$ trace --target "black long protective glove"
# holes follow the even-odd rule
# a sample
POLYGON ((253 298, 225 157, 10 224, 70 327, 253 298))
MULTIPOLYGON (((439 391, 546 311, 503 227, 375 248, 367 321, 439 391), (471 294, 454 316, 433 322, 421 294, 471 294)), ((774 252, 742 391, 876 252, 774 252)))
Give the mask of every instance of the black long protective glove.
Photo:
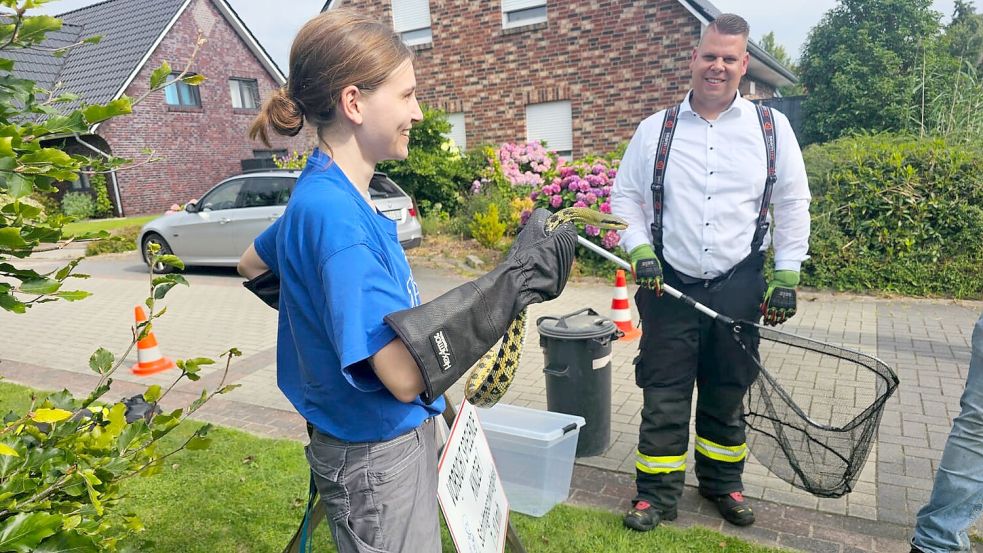
POLYGON ((504 261, 486 275, 462 285, 423 305, 390 314, 384 318, 403 341, 421 370, 425 386, 421 398, 429 405, 451 386, 501 338, 511 321, 528 305, 552 299, 561 293, 566 283, 573 261, 576 244, 576 228, 569 222, 560 226, 547 237, 543 226, 550 213, 544 209, 537 209, 518 236, 504 261))
POLYGON ((243 282, 243 286, 271 307, 278 310, 278 306, 280 286, 280 282, 277 276, 270 270, 268 270, 250 280, 243 282))

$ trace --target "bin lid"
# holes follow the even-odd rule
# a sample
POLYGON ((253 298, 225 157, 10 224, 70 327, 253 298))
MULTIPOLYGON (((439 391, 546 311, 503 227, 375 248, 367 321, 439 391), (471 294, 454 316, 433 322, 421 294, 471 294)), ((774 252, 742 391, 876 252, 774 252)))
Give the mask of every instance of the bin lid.
POLYGON ((559 317, 546 316, 538 319, 537 324, 540 335, 551 338, 572 340, 597 338, 612 335, 617 331, 617 327, 609 318, 601 316, 591 308, 587 308, 559 317))
POLYGON ((538 410, 505 404, 497 404, 490 408, 477 408, 476 410, 483 429, 498 433, 520 437, 544 445, 550 444, 558 440, 571 431, 579 429, 585 425, 585 419, 581 416, 538 410))

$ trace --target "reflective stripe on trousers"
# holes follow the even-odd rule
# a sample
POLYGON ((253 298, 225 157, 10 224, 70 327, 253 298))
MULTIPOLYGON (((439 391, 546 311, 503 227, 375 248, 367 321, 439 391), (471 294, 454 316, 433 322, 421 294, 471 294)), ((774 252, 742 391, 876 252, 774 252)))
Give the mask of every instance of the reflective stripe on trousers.
POLYGON ((641 471, 650 474, 671 473, 669 472, 685 471, 686 465, 686 455, 670 456, 648 456, 636 450, 636 468, 641 471))
POLYGON ((695 442, 694 447, 696 451, 713 460, 732 463, 741 461, 746 458, 748 451, 746 443, 743 443, 736 446, 727 446, 721 445, 704 438, 697 436, 695 442))

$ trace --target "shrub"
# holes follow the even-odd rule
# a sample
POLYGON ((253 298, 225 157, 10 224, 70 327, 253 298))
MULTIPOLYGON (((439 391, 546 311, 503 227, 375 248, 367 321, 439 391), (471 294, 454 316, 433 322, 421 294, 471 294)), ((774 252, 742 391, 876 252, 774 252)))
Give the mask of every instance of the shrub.
POLYGON ((983 243, 979 239, 983 234, 983 156, 979 149, 947 143, 938 139, 918 139, 902 135, 880 134, 850 137, 806 149, 805 156, 814 197, 812 208, 811 262, 804 265, 804 282, 809 285, 856 291, 878 290, 913 295, 950 295, 959 298, 980 297, 983 292, 983 243))
POLYGON ((141 227, 139 226, 130 226, 112 230, 108 238, 103 239, 90 242, 86 247, 86 256, 91 256, 109 253, 121 253, 133 251, 137 249, 136 239, 141 227))
POLYGON ((113 206, 109 196, 107 179, 105 173, 95 173, 89 177, 89 183, 96 195, 94 205, 94 215, 100 218, 111 217, 113 214, 113 206))
POLYGON ((424 119, 411 128, 409 154, 406 160, 382 162, 378 166, 378 170, 387 174, 421 205, 434 206, 438 204, 450 214, 455 214, 465 200, 465 194, 474 176, 480 169, 483 159, 480 153, 461 153, 446 137, 451 128, 444 112, 424 107, 424 119))
POLYGON ((503 238, 506 226, 499 218, 499 210, 496 204, 490 203, 484 213, 477 213, 469 226, 472 236, 483 246, 489 248, 495 248, 503 238))
POLYGON ((96 212, 96 204, 92 197, 88 193, 82 192, 69 192, 64 195, 61 203, 62 207, 62 212, 67 216, 82 220, 92 218, 96 212))

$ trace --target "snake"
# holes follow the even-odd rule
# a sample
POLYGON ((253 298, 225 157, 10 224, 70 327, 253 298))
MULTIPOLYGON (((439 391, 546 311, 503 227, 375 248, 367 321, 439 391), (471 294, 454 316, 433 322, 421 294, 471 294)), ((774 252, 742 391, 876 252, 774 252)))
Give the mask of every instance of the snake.
MULTIPOLYGON (((504 395, 512 383, 519 363, 527 329, 527 308, 523 308, 519 314, 510 322, 502 338, 500 347, 496 350, 494 347, 482 356, 471 371, 465 384, 465 398, 475 407, 490 407, 496 404, 504 395)), ((545 222, 545 230, 547 235, 566 222, 595 226, 601 229, 622 230, 628 227, 627 222, 618 217, 585 207, 571 207, 559 210, 548 217, 545 222)))

